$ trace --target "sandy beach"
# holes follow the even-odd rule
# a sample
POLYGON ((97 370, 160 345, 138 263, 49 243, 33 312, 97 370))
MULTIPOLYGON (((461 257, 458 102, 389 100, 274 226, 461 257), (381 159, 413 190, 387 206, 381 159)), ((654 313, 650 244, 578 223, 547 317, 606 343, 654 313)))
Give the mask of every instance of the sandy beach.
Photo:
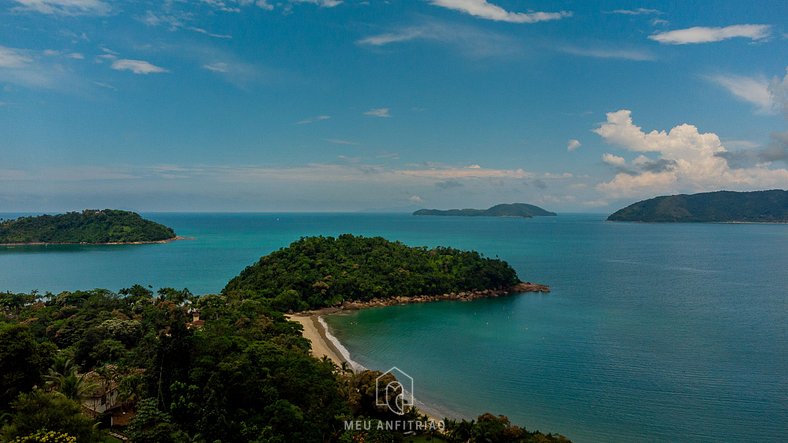
POLYGON ((345 360, 333 344, 328 340, 325 329, 319 322, 319 316, 315 315, 303 315, 296 314, 287 316, 288 320, 299 322, 303 327, 303 336, 312 343, 312 355, 317 358, 321 359, 327 357, 340 367, 345 360))

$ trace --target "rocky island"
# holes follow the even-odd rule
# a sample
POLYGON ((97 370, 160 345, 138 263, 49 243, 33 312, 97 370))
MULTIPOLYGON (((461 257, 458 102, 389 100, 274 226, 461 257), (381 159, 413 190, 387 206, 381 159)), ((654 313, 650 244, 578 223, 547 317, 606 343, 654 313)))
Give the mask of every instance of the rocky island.
POLYGON ((174 240, 178 238, 172 228, 143 218, 137 213, 120 210, 106 209, 102 210, 87 210, 54 215, 31 216, 8 220, 0 220, 0 245, 69 244, 125 244, 156 243, 174 240))
POLYGON ((521 281, 512 267, 502 260, 485 257, 476 252, 443 247, 429 249, 425 247, 411 247, 379 237, 368 238, 347 234, 336 237, 309 237, 300 239, 289 246, 263 257, 230 281, 223 290, 223 294, 239 294, 240 296, 265 299, 276 309, 284 311, 302 311, 327 308, 342 309, 357 309, 365 307, 444 300, 468 300, 526 292, 550 292, 547 286, 521 281))
POLYGON ((536 216, 556 216, 556 213, 544 210, 544 209, 534 205, 522 203, 514 203, 510 204, 499 204, 485 210, 477 209, 451 209, 447 210, 427 209, 416 210, 412 215, 423 216, 479 216, 502 217, 517 217, 530 218, 536 216))
POLYGON ((669 222, 768 223, 788 223, 788 190, 768 190, 766 191, 740 192, 722 191, 684 195, 661 196, 638 202, 619 210, 608 217, 608 221, 669 222))

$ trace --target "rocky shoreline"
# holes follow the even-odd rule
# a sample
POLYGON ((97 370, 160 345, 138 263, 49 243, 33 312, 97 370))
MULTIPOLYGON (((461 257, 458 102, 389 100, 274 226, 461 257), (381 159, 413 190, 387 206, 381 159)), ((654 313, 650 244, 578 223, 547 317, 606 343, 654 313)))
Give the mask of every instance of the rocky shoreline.
POLYGON ((469 301, 486 298, 494 298, 529 292, 550 293, 550 286, 528 282, 521 282, 507 289, 492 289, 435 295, 421 295, 409 297, 401 296, 383 299, 376 298, 366 301, 345 301, 340 306, 322 308, 317 310, 304 311, 298 314, 305 315, 320 315, 336 313, 344 311, 357 310, 368 308, 443 301, 469 301))
POLYGON ((100 243, 78 242, 38 242, 16 243, 0 243, 0 246, 39 246, 62 245, 73 245, 94 246, 117 245, 132 245, 155 244, 163 244, 183 240, 189 240, 193 238, 177 236, 168 239, 147 241, 125 242, 106 242, 100 243))

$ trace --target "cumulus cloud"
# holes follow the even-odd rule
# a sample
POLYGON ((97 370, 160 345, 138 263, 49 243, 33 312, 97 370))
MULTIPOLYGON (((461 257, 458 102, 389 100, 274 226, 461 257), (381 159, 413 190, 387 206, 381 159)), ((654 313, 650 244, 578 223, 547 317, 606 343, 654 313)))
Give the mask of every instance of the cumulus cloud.
POLYGON ((111 66, 113 70, 125 71, 129 71, 135 74, 143 75, 168 72, 167 69, 154 65, 149 62, 141 60, 123 59, 114 60, 111 66))
POLYGON ((438 6, 462 12, 483 19, 513 23, 535 23, 545 21, 557 20, 571 16, 571 12, 566 11, 552 12, 510 12, 496 5, 490 3, 485 0, 431 0, 432 4, 438 6))
POLYGON ((604 153, 602 156, 602 161, 607 164, 614 166, 621 167, 626 165, 626 160, 622 157, 618 156, 608 153, 604 153))
POLYGON ((108 4, 101 0, 14 0, 19 6, 13 9, 20 11, 29 11, 47 14, 67 15, 71 16, 84 15, 104 15, 110 12, 111 8, 108 4))
POLYGON ((572 152, 576 150, 581 147, 581 143, 579 140, 575 139, 570 139, 567 144, 567 151, 572 152))
POLYGON ((768 165, 760 164, 744 168, 738 168, 731 165, 725 157, 727 151, 716 134, 699 132, 698 128, 689 124, 681 124, 669 130, 645 132, 634 124, 629 109, 607 113, 607 121, 593 131, 599 135, 609 144, 620 147, 628 151, 641 154, 630 166, 623 157, 610 154, 603 155, 603 161, 618 168, 628 169, 619 171, 612 180, 600 184, 596 187, 612 197, 648 196, 659 193, 698 192, 722 189, 756 189, 782 187, 788 182, 788 169, 772 169, 768 165))
POLYGON ((381 118, 387 118, 391 117, 389 108, 374 108, 364 112, 364 115, 369 116, 371 116, 381 118))
POLYGON ((747 38, 754 41, 758 41, 768 38, 771 33, 771 26, 765 25, 746 24, 744 25, 735 25, 724 27, 694 27, 658 33, 649 36, 649 39, 665 44, 669 44, 678 45, 717 42, 734 38, 747 38))

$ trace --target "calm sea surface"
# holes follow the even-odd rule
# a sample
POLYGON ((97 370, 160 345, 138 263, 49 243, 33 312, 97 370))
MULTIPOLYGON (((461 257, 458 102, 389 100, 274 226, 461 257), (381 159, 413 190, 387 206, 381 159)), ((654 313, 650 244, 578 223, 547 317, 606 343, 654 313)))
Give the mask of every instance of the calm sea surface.
MULTIPOLYGON (((788 425, 788 225, 666 224, 609 223, 600 215, 565 215, 537 219, 425 217, 402 215, 323 214, 145 214, 194 239, 167 244, 123 246, 0 247, 0 291, 55 291, 101 287, 115 290, 135 284, 186 287, 199 294, 219 291, 229 279, 261 256, 304 236, 348 233, 383 236, 412 245, 444 245, 475 250, 510 261, 523 279, 548 284, 554 289, 550 295, 531 294, 465 303, 449 302, 371 309, 326 319, 356 361, 370 368, 385 370, 396 365, 414 378, 415 397, 449 415, 473 417, 486 411, 504 415, 530 429, 560 432, 577 441, 787 441, 788 425)), ((5 219, 17 214, 0 214, 5 219)))

